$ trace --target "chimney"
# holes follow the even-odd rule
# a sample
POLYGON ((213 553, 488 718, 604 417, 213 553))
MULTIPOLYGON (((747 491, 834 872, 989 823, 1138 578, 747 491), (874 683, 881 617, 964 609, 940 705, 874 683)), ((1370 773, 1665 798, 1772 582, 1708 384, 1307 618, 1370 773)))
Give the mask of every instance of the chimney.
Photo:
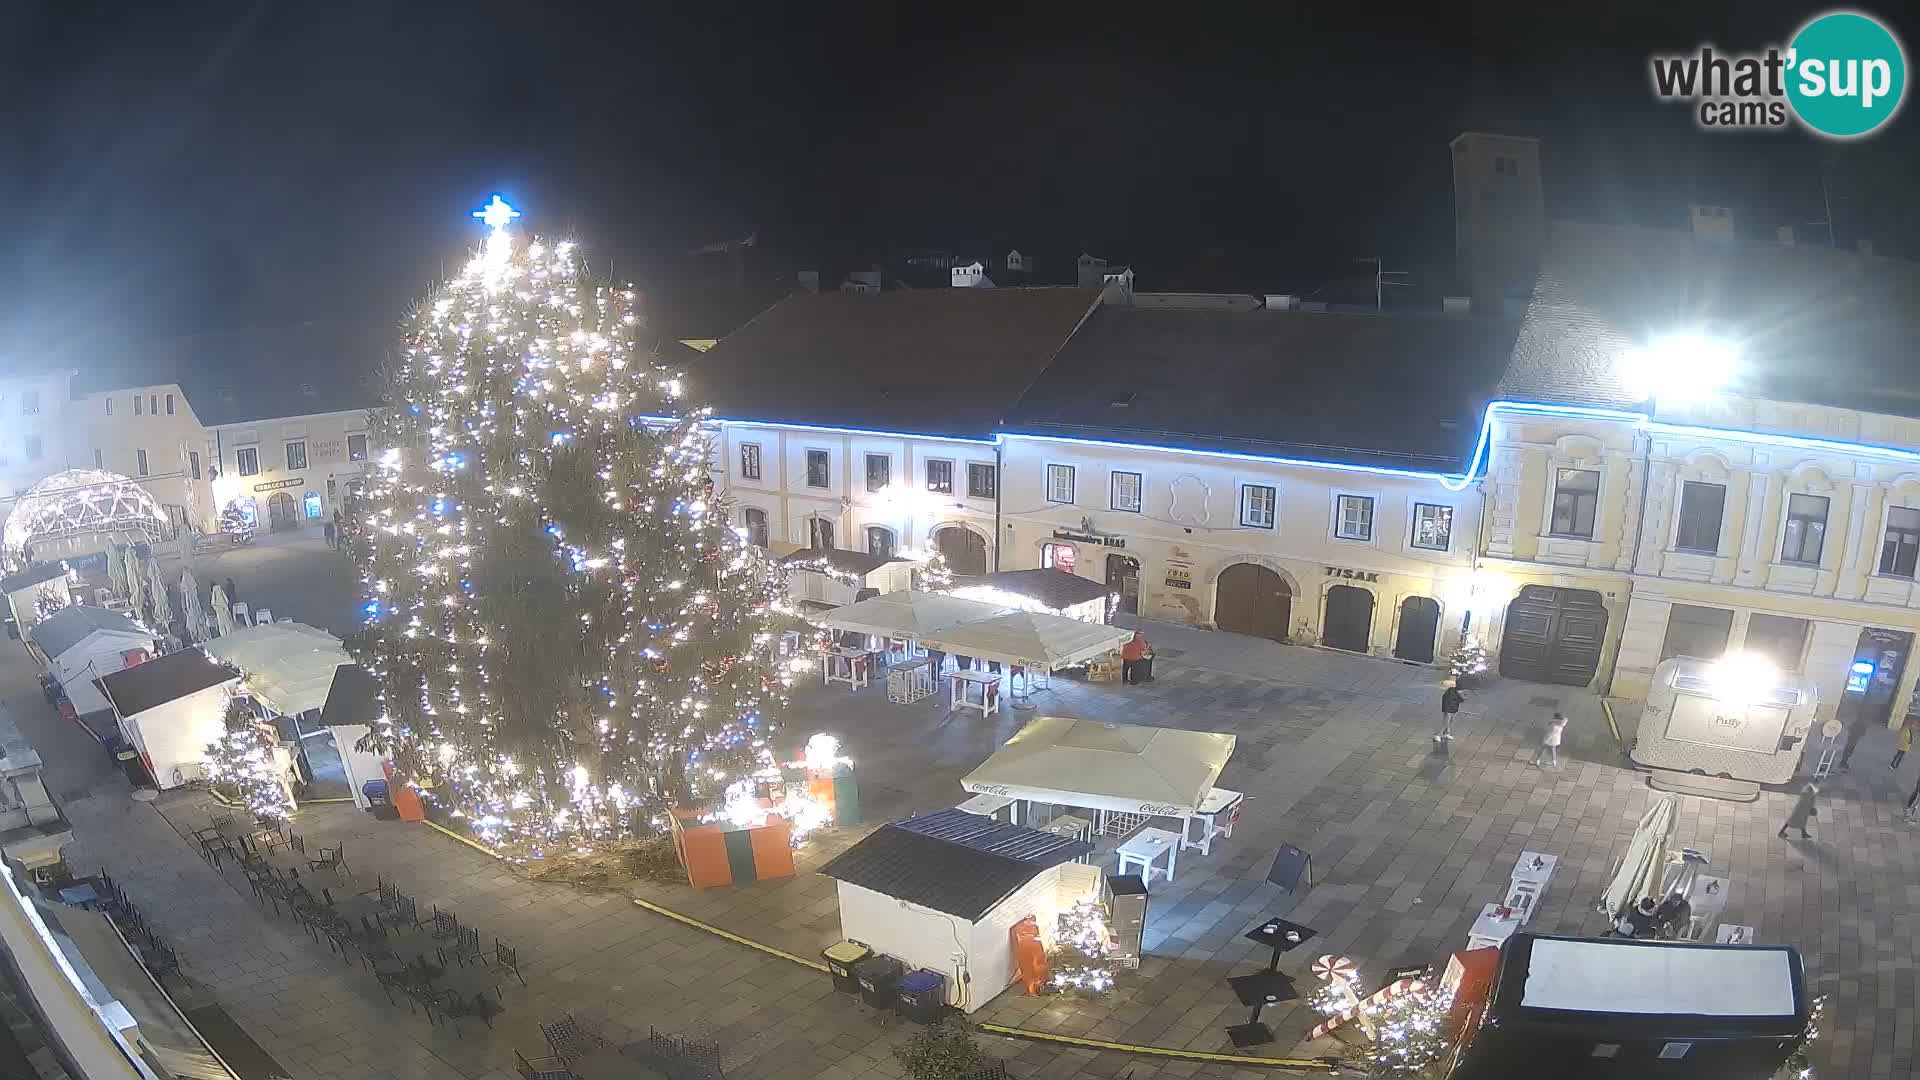
POLYGON ((819 289, 819 271, 810 269, 798 271, 797 277, 800 287, 809 292, 817 293, 819 289))
POLYGON ((1470 313, 1471 307, 1471 297, 1455 296, 1445 296, 1443 300, 1443 312, 1448 315, 1466 315, 1470 313))
POLYGON ((1875 254, 1875 249, 1873 240, 1869 238, 1859 238, 1856 242, 1857 250, 1860 255, 1870 257, 1875 254))
POLYGON ((1291 294, 1268 294, 1265 298, 1265 306, 1267 310, 1278 311, 1288 311, 1294 308, 1297 298, 1291 294))
POLYGON ((1795 229, 1789 225, 1777 226, 1776 232, 1777 242, 1782 246, 1795 246, 1795 229))
POLYGON ((1696 244, 1706 243, 1730 246, 1734 237, 1733 218, 1731 210, 1723 206, 1696 205, 1690 206, 1690 221, 1692 234, 1696 244))

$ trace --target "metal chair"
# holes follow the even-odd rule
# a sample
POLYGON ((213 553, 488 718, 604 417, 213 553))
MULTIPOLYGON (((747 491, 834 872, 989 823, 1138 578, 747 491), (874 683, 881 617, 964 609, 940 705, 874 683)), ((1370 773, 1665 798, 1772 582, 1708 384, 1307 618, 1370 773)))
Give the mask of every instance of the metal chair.
POLYGON ((432 921, 433 927, 432 936, 437 939, 456 938, 460 930, 457 915, 453 912, 440 910, 436 905, 433 911, 432 921))
POLYGON ((485 958, 476 929, 468 926, 458 928, 453 954, 463 966, 467 966, 469 960, 480 962, 485 958))
POLYGON ((577 1023, 573 1015, 569 1012, 560 1020, 540 1025, 543 1035, 554 1055, 568 1064, 606 1045, 605 1040, 596 1034, 583 1030, 577 1023))
POLYGON ((542 1057, 530 1061, 516 1050, 515 1054, 517 1071, 524 1080, 577 1080, 564 1061, 553 1057, 542 1057))
POLYGON ((309 870, 329 869, 352 876, 344 861, 344 843, 331 848, 323 847, 319 850, 318 857, 308 860, 309 870))
POLYGON ((410 928, 418 926, 417 905, 412 897, 397 893, 397 899, 393 907, 394 925, 410 928))
POLYGON ((505 945, 496 937, 494 952, 494 963, 498 966, 510 970, 525 987, 526 982, 520 970, 517 958, 517 949, 505 945))
POLYGON ((491 1030, 491 1019, 505 1010, 499 1003, 480 994, 467 998, 452 990, 447 990, 441 1007, 443 1015, 455 1021, 455 1031, 459 1032, 457 1019, 464 1017, 477 1017, 491 1030))

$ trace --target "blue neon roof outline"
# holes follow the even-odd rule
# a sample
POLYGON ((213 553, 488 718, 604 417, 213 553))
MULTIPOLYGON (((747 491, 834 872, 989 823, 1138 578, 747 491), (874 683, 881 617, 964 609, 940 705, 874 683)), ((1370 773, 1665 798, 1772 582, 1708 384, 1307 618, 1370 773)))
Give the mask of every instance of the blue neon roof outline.
MULTIPOLYGON (((1226 460, 1392 476, 1436 482, 1449 491, 1462 491, 1477 479, 1486 462, 1496 413, 1560 416, 1624 422, 1642 430, 1681 437, 1729 438, 1816 451, 1874 455, 1920 465, 1920 452, 1868 443, 1854 443, 1808 437, 1680 424, 1655 420, 1646 413, 1612 408, 1516 400, 1493 400, 1485 406, 1477 442, 1464 472, 1456 473, 1314 460, 1253 453, 1158 445, 1001 430, 989 439, 839 427, 811 424, 713 417, 701 418, 701 423, 809 431, 857 436, 925 440, 998 446, 1009 440, 1028 440, 1200 456, 1226 460)), ((677 417, 640 416, 642 422, 677 423, 677 417)))

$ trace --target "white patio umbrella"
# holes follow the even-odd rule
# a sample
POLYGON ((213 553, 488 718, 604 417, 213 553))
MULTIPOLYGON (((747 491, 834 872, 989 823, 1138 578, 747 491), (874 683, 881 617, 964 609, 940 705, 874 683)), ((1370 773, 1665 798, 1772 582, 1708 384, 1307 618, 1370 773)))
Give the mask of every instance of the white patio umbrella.
POLYGON ((188 636, 196 643, 207 639, 206 617, 199 595, 197 582, 194 577, 191 570, 187 569, 182 572, 179 583, 179 588, 182 601, 182 615, 185 622, 188 636))
POLYGON ((145 621, 145 612, 148 600, 140 562, 131 544, 126 550, 124 562, 127 592, 125 598, 140 617, 145 621))
POLYGON ((210 606, 212 613, 213 630, 218 637, 234 633, 235 623, 230 604, 223 587, 215 584, 210 593, 210 606))
POLYGON ((152 625, 157 629, 164 629, 171 625, 173 614, 167 593, 166 583, 155 561, 150 556, 146 569, 145 580, 148 587, 150 606, 148 613, 152 625))
POLYGON ((1598 910, 1611 920, 1625 913, 1642 897, 1660 897, 1669 849, 1675 824, 1677 797, 1669 792, 1655 802, 1643 816, 1614 875, 1601 897, 1598 910))
POLYGON ((108 547, 106 562, 112 590, 116 598, 125 599, 128 595, 128 586, 125 561, 119 549, 108 547))

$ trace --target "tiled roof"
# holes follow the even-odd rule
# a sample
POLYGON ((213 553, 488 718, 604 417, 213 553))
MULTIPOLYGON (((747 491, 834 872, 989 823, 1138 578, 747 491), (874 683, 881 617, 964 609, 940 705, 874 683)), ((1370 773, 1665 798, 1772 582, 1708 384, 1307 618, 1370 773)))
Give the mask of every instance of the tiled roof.
POLYGON ((88 605, 73 604, 66 607, 36 624, 28 631, 31 639, 48 657, 58 657, 96 632, 101 631, 138 636, 144 636, 130 618, 122 613, 88 605))
POLYGON ((883 826, 820 868, 823 875, 970 921, 976 920, 1048 867, 1069 861, 1092 850, 1088 844, 955 809, 950 809, 883 826))
POLYGON ((104 690, 123 716, 132 716, 207 688, 240 678, 240 672, 213 660, 197 648, 187 648, 105 676, 94 681, 104 690))
POLYGON ((1729 244, 1697 243, 1689 232, 1556 223, 1509 368, 1499 386, 1503 398, 1628 408, 1642 404, 1618 378, 1618 358, 1665 333, 1700 333, 1733 341, 1741 351, 1732 394, 1920 418, 1920 365, 1914 362, 1913 342, 1920 339, 1920 265, 1816 245, 1783 246, 1739 238, 1729 244))
POLYGON ((1038 600, 1052 610, 1061 610, 1074 605, 1105 597, 1109 591, 1103 583, 1056 569, 1025 569, 999 572, 956 579, 956 586, 986 586, 1038 600))
POLYGON ((335 668, 332 682, 319 721, 324 725, 372 725, 378 717, 376 696, 379 689, 378 683, 365 668, 358 664, 342 664, 335 668))
POLYGON ((971 438, 988 438, 1023 389, 1039 374, 1097 300, 1094 290, 1064 289, 934 289, 855 294, 838 292, 798 293, 778 303, 714 346, 688 372, 695 398, 711 402, 718 417, 971 438))
POLYGON ((1103 305, 1086 323, 1010 413, 1007 426, 1014 432, 1302 458, 1326 462, 1452 472, 1462 470, 1477 440, 1480 419, 1512 351, 1516 321, 1465 315, 1151 309, 1103 305))

